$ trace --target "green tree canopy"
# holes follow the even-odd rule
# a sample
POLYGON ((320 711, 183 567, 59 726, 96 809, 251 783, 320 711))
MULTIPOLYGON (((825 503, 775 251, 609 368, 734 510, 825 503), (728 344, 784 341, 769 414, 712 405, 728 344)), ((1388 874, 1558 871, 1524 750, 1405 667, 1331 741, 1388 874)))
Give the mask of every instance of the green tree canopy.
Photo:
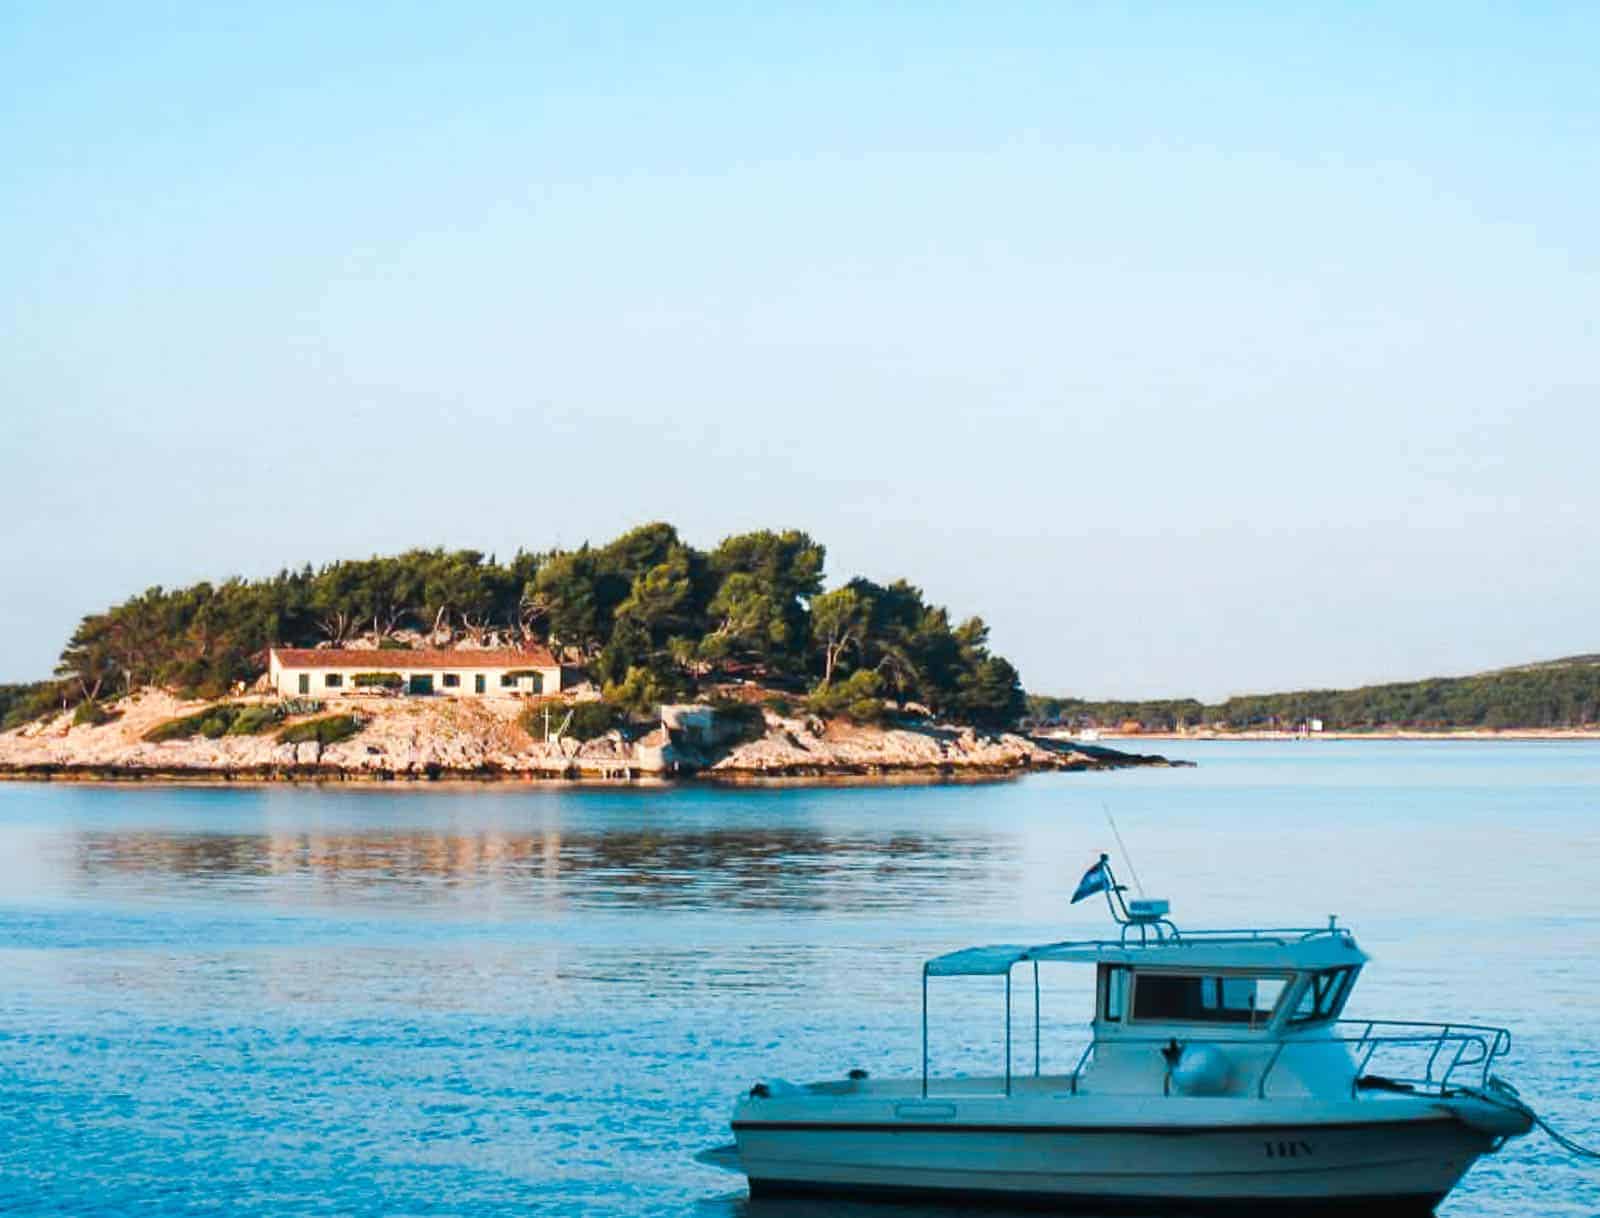
POLYGON ((507 564, 476 550, 424 549, 284 570, 267 579, 205 582, 174 590, 156 587, 83 619, 64 647, 55 682, 12 694, 5 705, 12 716, 113 696, 147 683, 213 696, 262 673, 270 646, 343 645, 360 636, 384 644, 404 629, 432 637, 538 641, 592 666, 593 674, 632 704, 722 675, 754 676, 795 691, 853 681, 843 696, 861 715, 885 700, 922 702, 943 716, 971 713, 998 724, 1010 712, 1006 673, 990 662, 987 628, 975 617, 953 628, 949 614, 904 580, 882 585, 861 577, 824 591, 824 547, 800 530, 763 530, 729 536, 707 553, 687 544, 670 524, 656 521, 602 545, 541 552, 521 549, 507 564))

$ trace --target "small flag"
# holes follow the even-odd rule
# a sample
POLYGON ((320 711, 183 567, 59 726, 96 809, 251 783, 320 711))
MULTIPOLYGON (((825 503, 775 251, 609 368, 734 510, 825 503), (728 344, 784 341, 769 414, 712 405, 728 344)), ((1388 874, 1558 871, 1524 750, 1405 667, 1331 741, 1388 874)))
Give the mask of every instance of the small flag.
POLYGON ((1110 888, 1111 880, 1106 858, 1102 857, 1100 861, 1095 864, 1085 873, 1069 901, 1074 904, 1087 897, 1110 888))

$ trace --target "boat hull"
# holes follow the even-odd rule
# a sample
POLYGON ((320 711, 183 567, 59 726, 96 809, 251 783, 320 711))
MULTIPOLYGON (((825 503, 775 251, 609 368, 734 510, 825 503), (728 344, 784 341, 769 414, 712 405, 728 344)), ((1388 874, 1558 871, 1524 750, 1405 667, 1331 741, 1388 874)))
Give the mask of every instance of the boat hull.
POLYGON ((1312 1198, 1240 1197, 1210 1198, 1058 1193, 1028 1191, 1002 1192, 980 1189, 950 1189, 910 1186, 857 1185, 848 1187, 811 1185, 791 1182, 750 1181, 750 1194, 757 1201, 803 1198, 968 1207, 1002 1207, 1007 1211, 1028 1209, 1062 1214, 1146 1216, 1150 1218, 1220 1218, 1251 1214, 1283 1218, 1288 1214, 1380 1218, 1432 1218, 1445 1195, 1366 1196, 1359 1198, 1312 1198))
POLYGON ((1293 1213, 1312 1208, 1426 1214, 1450 1191, 1479 1155, 1493 1148, 1496 1139, 1444 1113, 1413 1120, 1338 1123, 1199 1126, 923 1123, 907 1122, 736 1121, 740 1161, 754 1196, 817 1195, 986 1201, 1013 1205, 1047 1203, 1057 1208, 1124 1212, 1226 1210, 1293 1204, 1293 1213))

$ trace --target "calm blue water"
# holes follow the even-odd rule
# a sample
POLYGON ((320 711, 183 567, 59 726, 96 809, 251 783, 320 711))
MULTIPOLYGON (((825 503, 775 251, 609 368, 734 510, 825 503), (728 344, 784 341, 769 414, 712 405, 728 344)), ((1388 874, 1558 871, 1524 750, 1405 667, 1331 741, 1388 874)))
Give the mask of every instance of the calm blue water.
MULTIPOLYGON (((1145 884, 1190 924, 1319 923, 1337 911, 1374 955, 1349 1014, 1505 1023, 1517 1036, 1505 1074, 1567 1133, 1600 1144, 1600 744, 1319 743, 1172 745, 1200 769, 1042 776, 1007 785, 814 790, 550 791, 486 788, 221 790, 0 785, 0 1212, 24 1214, 503 1215, 531 1213, 774 1215, 841 1211, 749 1205, 736 1178, 693 1163, 693 1152, 726 1139, 731 1100, 757 1078, 909 1073, 917 1065, 919 960, 966 943, 1099 933, 1103 906, 1066 907, 1064 894, 1110 838, 1101 804, 1112 806, 1145 884)), ((1597 1215, 1600 1177, 1536 1135, 1479 1165, 1442 1215, 1597 1215)), ((934 997, 936 1070, 999 1068, 1000 993, 983 980, 943 983, 934 997)), ((1065 968, 1045 981, 1044 1068, 1071 1069, 1088 1012, 1087 979, 1065 968)))

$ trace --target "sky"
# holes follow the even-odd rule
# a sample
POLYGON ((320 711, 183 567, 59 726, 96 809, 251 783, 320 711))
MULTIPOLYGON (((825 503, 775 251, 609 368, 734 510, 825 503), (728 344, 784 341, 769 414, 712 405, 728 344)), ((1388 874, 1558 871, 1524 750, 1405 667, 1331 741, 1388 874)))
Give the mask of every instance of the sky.
POLYGON ((1600 255, 1600 9, 1593 5, 851 4, 94 5, 12 2, 0 18, 0 681, 45 677, 78 618, 141 590, 434 544, 509 553, 598 540, 661 518, 701 547, 752 527, 801 527, 827 545, 829 579, 907 577, 959 617, 980 613, 1031 691, 1099 697, 1205 696, 1460 673, 1599 649, 1600 255))

